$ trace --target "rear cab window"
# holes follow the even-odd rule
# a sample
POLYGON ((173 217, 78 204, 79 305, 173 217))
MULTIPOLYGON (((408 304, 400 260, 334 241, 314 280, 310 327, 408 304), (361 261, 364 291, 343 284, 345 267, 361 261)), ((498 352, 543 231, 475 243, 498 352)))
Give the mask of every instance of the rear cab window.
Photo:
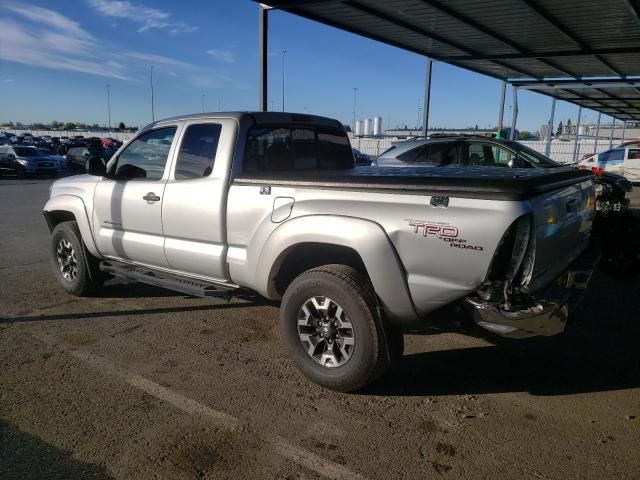
POLYGON ((247 173, 258 172, 277 172, 319 170, 340 170, 354 168, 354 159, 349 140, 345 132, 339 128, 312 125, 298 126, 275 126, 255 126, 250 129, 246 146, 243 164, 243 172, 247 173))

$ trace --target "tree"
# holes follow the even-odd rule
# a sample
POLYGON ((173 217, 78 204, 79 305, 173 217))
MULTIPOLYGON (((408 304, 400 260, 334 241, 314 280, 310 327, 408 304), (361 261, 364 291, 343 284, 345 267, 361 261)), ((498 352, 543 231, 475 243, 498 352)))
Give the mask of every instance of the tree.
POLYGON ((64 125, 64 130, 73 130, 76 128, 76 124, 72 122, 66 122, 64 125))
POLYGON ((125 130, 126 128, 125 123, 123 122, 119 122, 118 127, 119 130, 125 130))
POLYGON ((556 136, 558 136, 562 135, 563 131, 563 124, 561 120, 558 125, 557 131, 556 132, 556 136))
POLYGON ((474 130, 477 130, 475 131, 479 130, 479 128, 478 124, 476 124, 474 130))
POLYGON ((518 135, 518 139, 521 140, 527 140, 530 136, 531 138, 531 133, 528 131, 520 131, 518 135))

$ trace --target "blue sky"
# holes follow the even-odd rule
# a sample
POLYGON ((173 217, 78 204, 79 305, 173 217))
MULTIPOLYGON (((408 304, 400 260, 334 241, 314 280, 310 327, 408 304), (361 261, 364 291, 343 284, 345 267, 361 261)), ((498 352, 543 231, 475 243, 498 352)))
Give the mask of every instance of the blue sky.
MULTIPOLYGON (((254 110, 257 103, 257 4, 247 0, 139 1, 113 0, 16 1, 1 0, 0 9, 0 121, 47 122, 54 120, 107 124, 106 84, 110 84, 112 121, 141 126, 151 121, 149 71, 153 64, 156 118, 202 111, 202 94, 207 111, 217 111, 219 100, 223 110, 254 110)), ((383 126, 415 126, 422 101, 425 58, 275 10, 270 14, 269 57, 269 107, 281 110, 282 50, 287 49, 286 110, 326 115, 351 124, 353 104, 353 87, 358 87, 357 118, 383 116, 383 126)), ((430 125, 443 127, 494 126, 497 122, 500 81, 438 62, 433 69, 430 125)), ((518 129, 535 130, 548 119, 551 99, 537 94, 520 92, 518 129)), ((560 101, 556 110, 556 121, 577 118, 577 107, 560 101)), ((595 121, 597 113, 585 109, 582 120, 595 121)), ((510 91, 504 119, 509 120, 510 91)))

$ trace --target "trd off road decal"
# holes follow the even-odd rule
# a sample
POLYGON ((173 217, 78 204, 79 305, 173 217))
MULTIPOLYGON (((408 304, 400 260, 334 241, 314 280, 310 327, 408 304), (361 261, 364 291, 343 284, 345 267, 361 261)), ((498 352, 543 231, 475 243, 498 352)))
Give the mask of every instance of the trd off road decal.
POLYGON ((478 245, 470 245, 466 239, 460 237, 460 233, 458 228, 445 222, 434 222, 408 219, 409 226, 413 228, 414 233, 418 234, 424 237, 429 237, 437 239, 447 243, 452 248, 456 248, 464 250, 483 251, 483 247, 478 245))

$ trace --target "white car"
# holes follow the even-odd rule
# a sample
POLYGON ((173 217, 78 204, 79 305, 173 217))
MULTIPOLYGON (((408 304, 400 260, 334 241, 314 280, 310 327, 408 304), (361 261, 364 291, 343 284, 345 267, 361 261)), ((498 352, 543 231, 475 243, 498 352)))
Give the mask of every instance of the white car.
POLYGON ((597 167, 606 172, 619 174, 624 176, 630 181, 634 183, 640 183, 640 147, 631 143, 630 145, 622 146, 594 155, 580 162, 578 167, 589 169, 597 167))

